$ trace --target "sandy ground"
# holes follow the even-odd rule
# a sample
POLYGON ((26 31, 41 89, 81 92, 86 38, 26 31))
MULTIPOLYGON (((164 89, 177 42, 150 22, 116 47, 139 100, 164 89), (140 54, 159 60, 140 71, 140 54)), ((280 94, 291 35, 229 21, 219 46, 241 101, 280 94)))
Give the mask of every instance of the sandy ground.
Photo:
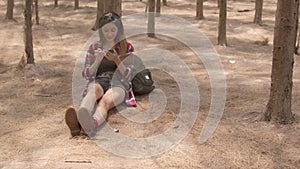
MULTIPOLYGON (((264 110, 269 96, 274 18, 276 4, 275 0, 268 0, 264 1, 263 26, 252 25, 254 2, 250 0, 228 0, 228 12, 227 33, 228 47, 216 46, 218 18, 218 11, 216 1, 208 1, 204 3, 205 13, 205 19, 200 21, 194 20, 195 1, 172 0, 167 6, 162 7, 162 12, 181 17, 192 23, 203 33, 208 37, 219 54, 226 75, 227 93, 224 114, 216 130, 207 142, 199 144, 199 136, 211 104, 211 91, 210 78, 202 62, 178 41, 167 37, 159 36, 155 40, 142 35, 128 38, 139 51, 146 47, 158 46, 179 56, 188 66, 197 82, 197 86, 201 94, 201 102, 198 116, 192 129, 182 141, 171 149, 161 154, 146 158, 131 158, 121 157, 107 151, 100 147, 92 140, 83 137, 71 138, 68 128, 64 122, 64 110, 69 106, 73 105, 72 96, 72 77, 76 61, 89 37, 94 33, 90 28, 93 26, 96 8, 96 2, 91 0, 80 1, 81 9, 74 11, 72 1, 59 1, 59 8, 53 8, 53 2, 49 0, 40 2, 40 25, 33 25, 35 66, 27 66, 22 70, 15 70, 23 54, 23 1, 15 0, 15 16, 17 22, 4 20, 6 8, 6 1, 2 0, 0 4, 1 11, 0 40, 1 44, 0 49, 0 122, 2 130, 0 130, 0 168, 289 168, 293 169, 300 168, 300 106, 299 102, 300 96, 300 57, 295 55, 294 74, 294 81, 292 109, 296 116, 295 123, 286 125, 280 125, 256 120, 264 110), (269 39, 267 45, 261 44, 265 39, 269 39), (249 13, 236 11, 250 9, 249 13)), ((119 129, 120 133, 133 137, 145 138, 162 133, 172 126, 178 115, 181 101, 179 88, 174 78, 164 71, 155 69, 153 72, 156 88, 163 91, 167 99, 167 104, 161 116, 152 122, 142 124, 129 121, 116 111, 112 112, 108 119, 108 123, 113 127, 119 129)), ((123 1, 123 14, 127 15, 144 11, 145 4, 136 0, 123 1)), ((145 110, 149 108, 147 96, 138 97, 138 110, 145 110)))

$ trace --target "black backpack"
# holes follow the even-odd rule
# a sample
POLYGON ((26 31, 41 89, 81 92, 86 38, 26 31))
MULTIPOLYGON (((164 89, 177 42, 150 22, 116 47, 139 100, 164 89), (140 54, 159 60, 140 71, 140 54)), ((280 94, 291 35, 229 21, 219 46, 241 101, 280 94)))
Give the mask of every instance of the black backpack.
POLYGON ((134 94, 139 95, 147 94, 149 93, 155 88, 151 73, 149 69, 145 68, 145 66, 142 61, 141 58, 136 55, 132 54, 129 59, 129 63, 130 61, 132 65, 133 64, 135 72, 136 73, 131 81, 134 94))
POLYGON ((132 83, 132 87, 134 94, 139 95, 147 94, 151 92, 155 87, 153 84, 154 83, 152 78, 151 73, 148 69, 143 69, 143 70, 139 72, 136 74, 131 82, 132 83))

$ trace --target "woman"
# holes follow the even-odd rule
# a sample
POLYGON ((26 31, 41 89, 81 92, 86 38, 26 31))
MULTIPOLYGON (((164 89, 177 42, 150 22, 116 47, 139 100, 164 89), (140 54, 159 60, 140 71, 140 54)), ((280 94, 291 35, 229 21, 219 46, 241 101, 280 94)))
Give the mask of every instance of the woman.
POLYGON ((132 71, 130 66, 126 67, 121 61, 133 52, 133 48, 131 44, 127 42, 125 38, 123 25, 118 15, 114 13, 110 12, 100 18, 99 23, 100 27, 99 32, 100 40, 90 46, 86 56, 85 65, 82 75, 87 79, 87 86, 83 93, 84 97, 78 110, 77 117, 74 108, 68 109, 65 114, 65 120, 71 131, 72 136, 79 135, 81 127, 88 133, 93 131, 106 120, 107 116, 109 110, 123 102, 128 94, 133 94, 130 90, 129 80, 130 80, 132 71), (92 111, 96 102, 98 103, 94 114, 92 116, 92 111))

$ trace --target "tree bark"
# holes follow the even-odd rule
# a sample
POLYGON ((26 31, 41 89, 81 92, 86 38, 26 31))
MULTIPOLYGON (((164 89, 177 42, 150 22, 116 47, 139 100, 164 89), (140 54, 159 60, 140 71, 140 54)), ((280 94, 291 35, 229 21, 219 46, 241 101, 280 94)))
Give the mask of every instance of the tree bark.
POLYGON ((112 11, 116 13, 121 17, 122 14, 121 10, 122 12, 122 0, 114 0, 113 3, 112 11))
POLYGON ((145 9, 145 13, 149 12, 148 11, 149 4, 149 0, 147 0, 145 9))
POLYGON ((155 0, 148 0, 149 5, 148 14, 148 32, 147 30, 148 34, 147 32, 148 37, 155 37, 155 18, 154 13, 155 15, 154 11, 155 13, 155 0))
POLYGON ((161 10, 161 0, 156 0, 156 11, 155 9, 156 13, 156 16, 160 16, 161 10))
POLYGON ((293 74, 294 52, 296 29, 296 17, 298 5, 298 0, 278 0, 277 4, 277 8, 275 22, 273 49, 272 73, 271 78, 271 84, 270 95, 268 103, 266 107, 265 116, 265 120, 270 121, 274 121, 285 124, 292 122, 293 116, 291 109, 292 90, 293 80, 292 82, 293 74))
POLYGON ((299 55, 298 48, 299 50, 300 37, 300 32, 298 32, 298 36, 297 43, 295 47, 295 51, 294 51, 296 55, 299 55))
POLYGON ((24 25, 24 39, 25 49, 25 53, 27 60, 27 64, 34 64, 33 44, 32 37, 32 15, 31 10, 32 4, 32 0, 26 0, 25 3, 24 16, 25 20, 24 25))
POLYGON ((298 51, 299 47, 299 39, 300 33, 299 36, 298 35, 298 31, 299 17, 299 2, 298 5, 296 8, 297 8, 296 11, 297 12, 296 17, 296 29, 295 42, 295 46, 294 53, 297 55, 299 55, 298 51), (297 37, 298 37, 298 41, 297 42, 297 37))
POLYGON ((226 7, 227 9, 227 0, 220 0, 220 8, 219 17, 218 34, 218 45, 225 46, 227 46, 226 29, 227 10, 226 7))
POLYGON ((38 0, 34 0, 35 4, 35 12, 36 20, 36 24, 39 25, 39 9, 38 0))
POLYGON ((74 0, 74 8, 75 10, 79 9, 79 0, 74 0))
POLYGON ((196 19, 199 20, 204 19, 203 10, 203 0, 197 0, 196 3, 196 19))
POLYGON ((262 25, 262 18, 263 4, 263 0, 256 0, 255 5, 255 12, 254 21, 253 21, 255 24, 262 25))
POLYGON ((8 19, 12 20, 13 18, 13 14, 14 4, 14 0, 7 0, 7 6, 6 19, 8 19))

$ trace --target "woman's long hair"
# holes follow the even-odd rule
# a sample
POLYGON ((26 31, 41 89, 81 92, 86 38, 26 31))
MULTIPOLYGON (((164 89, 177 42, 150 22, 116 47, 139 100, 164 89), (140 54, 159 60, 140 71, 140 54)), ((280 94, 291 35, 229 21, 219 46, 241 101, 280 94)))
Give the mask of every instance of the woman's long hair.
POLYGON ((127 53, 126 40, 124 32, 124 28, 119 16, 116 13, 112 12, 106 12, 99 20, 99 34, 100 40, 102 43, 103 45, 106 41, 101 28, 106 24, 111 23, 115 24, 115 25, 118 29, 117 35, 116 36, 114 40, 115 44, 113 48, 114 49, 116 50, 119 55, 124 55, 127 53))

